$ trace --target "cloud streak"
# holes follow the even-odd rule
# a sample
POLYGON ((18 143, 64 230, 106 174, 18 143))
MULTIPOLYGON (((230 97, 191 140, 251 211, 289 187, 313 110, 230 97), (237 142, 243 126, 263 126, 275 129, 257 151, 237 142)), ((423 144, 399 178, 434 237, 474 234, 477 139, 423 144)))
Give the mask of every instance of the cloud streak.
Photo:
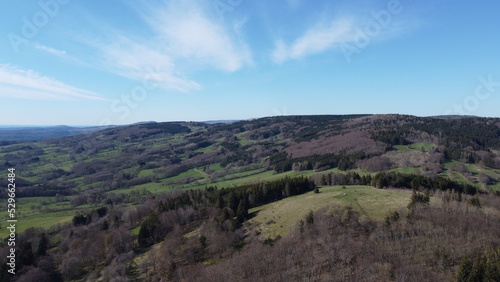
POLYGON ((281 63, 288 60, 294 59, 298 59, 325 51, 343 43, 352 42, 355 38, 355 30, 356 28, 353 20, 344 19, 333 21, 326 25, 324 24, 318 24, 314 27, 306 31, 304 35, 295 40, 292 44, 287 45, 282 40, 278 40, 272 55, 273 60, 277 63, 281 63))
POLYGON ((407 31, 409 27, 408 21, 404 22, 400 19, 394 17, 404 9, 400 6, 391 6, 386 9, 378 10, 372 10, 364 16, 339 17, 329 21, 321 20, 315 23, 300 36, 288 44, 280 39, 276 40, 274 49, 271 54, 271 57, 275 63, 282 63, 289 60, 301 59, 301 58, 331 50, 345 51, 348 45, 354 44, 349 49, 357 48, 356 52, 365 47, 371 42, 384 40, 407 31))
POLYGON ((240 31, 242 23, 236 24, 231 27, 224 25, 209 13, 203 5, 189 1, 171 1, 167 4, 137 6, 136 11, 149 29, 148 35, 133 34, 129 32, 112 30, 106 41, 83 40, 88 44, 96 48, 97 64, 101 68, 112 73, 138 81, 151 77, 151 69, 155 69, 154 78, 160 88, 187 93, 187 92, 201 90, 202 86, 187 75, 199 70, 214 69, 226 72, 234 72, 252 63, 251 54, 248 47, 243 42, 240 31))
POLYGON ((100 50, 104 59, 100 63, 104 68, 111 72, 137 81, 141 81, 145 79, 153 79, 162 89, 171 89, 182 92, 188 92, 192 90, 200 90, 201 86, 195 81, 185 78, 182 74, 178 72, 173 58, 161 51, 147 45, 136 43, 123 36, 114 39, 114 43, 100 46, 100 50))
POLYGON ((49 47, 44 45, 38 44, 37 43, 34 47, 37 49, 50 53, 57 56, 63 57, 67 55, 67 52, 64 50, 60 50, 49 47))
POLYGON ((22 99, 41 100, 88 100, 107 101, 99 95, 91 91, 81 89, 68 85, 53 78, 41 75, 33 70, 25 70, 9 65, 4 64, 0 66, 0 96, 22 99))
POLYGON ((219 70, 230 72, 236 71, 246 65, 251 64, 251 55, 248 47, 237 37, 242 24, 235 24, 233 28, 222 25, 222 22, 210 17, 208 12, 202 6, 186 1, 172 1, 168 6, 163 9, 155 9, 146 19, 152 29, 156 31, 167 47, 167 51, 174 56, 203 64, 219 70))

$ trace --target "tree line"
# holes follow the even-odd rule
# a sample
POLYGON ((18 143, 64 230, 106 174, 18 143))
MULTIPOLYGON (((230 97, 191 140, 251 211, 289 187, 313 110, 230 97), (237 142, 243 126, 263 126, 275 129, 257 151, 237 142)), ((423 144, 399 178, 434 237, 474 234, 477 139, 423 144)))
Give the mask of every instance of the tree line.
POLYGON ((247 218, 249 209, 279 200, 288 197, 305 193, 314 190, 315 186, 314 182, 305 177, 300 177, 292 178, 286 177, 276 181, 251 184, 230 188, 225 188, 219 189, 215 186, 206 187, 204 190, 189 190, 160 202, 156 212, 150 215, 141 225, 138 237, 138 242, 140 246, 145 247, 157 242, 158 239, 164 238, 166 230, 158 228, 160 223, 159 217, 166 212, 173 211, 189 207, 199 210, 205 210, 212 207, 221 210, 223 214, 221 221, 229 219, 238 227, 247 218), (230 216, 234 214, 234 218, 230 216))

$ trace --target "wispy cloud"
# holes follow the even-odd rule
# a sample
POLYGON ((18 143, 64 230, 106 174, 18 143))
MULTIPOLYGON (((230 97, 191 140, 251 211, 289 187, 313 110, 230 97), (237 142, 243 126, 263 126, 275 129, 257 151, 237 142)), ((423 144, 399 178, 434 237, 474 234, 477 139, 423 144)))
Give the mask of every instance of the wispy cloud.
POLYGON ((233 25, 225 25, 215 17, 211 17, 204 7, 195 1, 171 1, 168 6, 154 9, 145 19, 151 27, 165 43, 167 49, 173 56, 191 60, 193 62, 225 71, 232 72, 237 70, 248 64, 251 64, 251 54, 248 47, 244 43, 238 35, 241 28, 245 21, 241 21, 233 25))
POLYGON ((281 40, 276 42, 272 57, 275 62, 280 63, 292 59, 297 59, 325 51, 334 47, 337 45, 354 41, 356 36, 355 31, 356 28, 355 23, 352 19, 343 19, 332 21, 328 24, 319 23, 305 32, 306 33, 288 45, 281 40))
POLYGON ((0 66, 0 96, 24 99, 41 100, 71 100, 78 99, 107 101, 106 100, 94 92, 74 87, 66 84, 55 79, 40 74, 32 70, 25 70, 9 65, 4 64, 0 66))
POLYGON ((53 48, 40 44, 35 44, 34 46, 35 48, 40 50, 45 51, 54 55, 59 56, 66 56, 67 54, 68 53, 64 50, 60 50, 53 48))
POLYGON ((171 1, 165 4, 138 5, 136 11, 149 30, 141 34, 134 34, 127 31, 111 30, 106 41, 82 40, 97 49, 97 65, 108 71, 134 80, 141 81, 152 76, 151 70, 155 69, 154 78, 160 88, 184 92, 188 92, 202 89, 201 85, 189 76, 199 70, 214 69, 229 72, 234 72, 252 63, 250 50, 245 44, 240 32, 245 21, 226 26, 215 17, 211 17, 207 7, 195 1, 171 1))
POLYGON ((153 80, 160 87, 166 89, 173 89, 182 92, 187 92, 191 90, 198 90, 202 87, 195 81, 185 78, 182 74, 177 71, 173 58, 160 50, 151 46, 137 43, 123 36, 118 36, 113 43, 100 46, 103 57, 101 64, 105 69, 114 73, 134 80, 141 81, 146 79, 153 80))
POLYGON ((402 34, 412 28, 411 21, 407 21, 396 20, 394 15, 389 15, 384 21, 388 19, 388 22, 379 23, 379 19, 374 18, 373 11, 364 16, 337 17, 337 18, 326 22, 324 18, 313 24, 299 37, 288 43, 281 39, 276 40, 274 48, 271 54, 271 57, 275 63, 281 63, 289 60, 300 59, 312 55, 332 50, 342 51, 346 44, 353 44, 360 48, 364 48, 357 46, 359 41, 366 41, 367 36, 369 42, 381 41, 402 34), (371 34, 374 25, 377 27, 375 36, 371 34))

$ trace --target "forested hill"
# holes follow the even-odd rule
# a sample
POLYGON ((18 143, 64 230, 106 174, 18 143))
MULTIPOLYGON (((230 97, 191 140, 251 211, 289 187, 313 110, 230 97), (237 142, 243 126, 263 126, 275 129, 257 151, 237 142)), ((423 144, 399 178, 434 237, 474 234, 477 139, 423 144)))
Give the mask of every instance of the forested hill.
MULTIPOLYGON (((325 115, 321 116, 283 116, 236 122, 229 124, 211 124, 190 122, 168 123, 151 123, 111 128, 84 135, 50 139, 37 142, 13 144, 6 142, 0 148, 4 167, 16 167, 22 174, 23 179, 34 186, 67 187, 70 191, 76 186, 84 189, 97 186, 109 190, 129 188, 148 183, 160 190, 159 183, 167 183, 179 188, 213 183, 231 174, 248 171, 255 173, 269 171, 281 173, 289 171, 322 171, 336 168, 343 171, 353 169, 371 172, 391 170, 413 172, 431 177, 441 175, 475 183, 486 189, 490 187, 498 188, 497 181, 500 177, 493 171, 500 168, 500 119, 469 117, 449 119, 431 118, 397 115, 325 115)), ((37 194, 55 194, 49 189, 35 189, 37 194)))
MULTIPOLYGON (((10 248, 5 239, 0 246, 0 281, 82 281, 157 281, 162 279, 176 281, 291 281, 304 280, 323 281, 356 280, 379 281, 403 280, 418 281, 494 281, 500 278, 500 240, 498 236, 500 221, 500 119, 473 117, 419 117, 404 115, 319 115, 315 116, 280 116, 225 123, 182 122, 146 123, 102 129, 91 133, 26 142, 3 141, 0 145, 0 163, 6 176, 9 169, 15 169, 15 179, 0 178, 3 188, 15 181, 17 228, 17 276, 9 276, 5 260, 10 248)), ((0 191, 2 202, 10 197, 7 188, 0 191)), ((9 236, 7 228, 1 228, 1 238, 9 236)))

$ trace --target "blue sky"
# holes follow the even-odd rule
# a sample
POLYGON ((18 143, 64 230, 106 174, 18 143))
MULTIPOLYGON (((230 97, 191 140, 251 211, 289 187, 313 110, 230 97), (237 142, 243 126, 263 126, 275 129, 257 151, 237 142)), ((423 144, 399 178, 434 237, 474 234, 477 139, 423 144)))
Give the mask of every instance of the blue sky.
POLYGON ((500 102, 500 2, 490 0, 468 1, 414 1, 408 0, 368 1, 244 0, 166 1, 35 0, 4 2, 0 14, 0 116, 0 125, 80 125, 127 124, 144 121, 244 119, 267 116, 305 114, 399 113, 423 116, 449 114, 461 114, 498 117, 500 102))

